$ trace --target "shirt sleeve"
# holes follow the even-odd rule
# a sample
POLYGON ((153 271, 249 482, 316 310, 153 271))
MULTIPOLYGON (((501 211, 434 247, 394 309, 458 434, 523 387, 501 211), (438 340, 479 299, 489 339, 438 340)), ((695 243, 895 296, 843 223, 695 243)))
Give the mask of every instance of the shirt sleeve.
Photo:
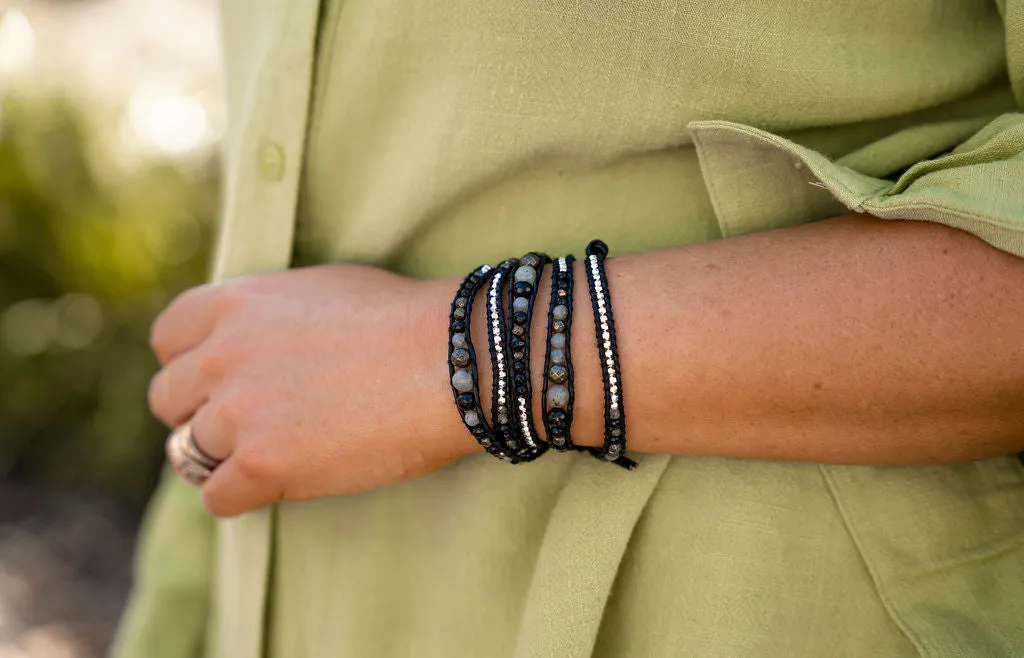
POLYGON ((800 138, 788 139, 752 126, 726 121, 698 121, 689 125, 713 203, 725 236, 759 231, 821 219, 849 210, 887 219, 929 221, 967 231, 1001 250, 1024 258, 1024 0, 996 0, 1005 24, 1008 111, 996 116, 969 117, 908 127, 839 157, 829 157, 803 143, 800 138))

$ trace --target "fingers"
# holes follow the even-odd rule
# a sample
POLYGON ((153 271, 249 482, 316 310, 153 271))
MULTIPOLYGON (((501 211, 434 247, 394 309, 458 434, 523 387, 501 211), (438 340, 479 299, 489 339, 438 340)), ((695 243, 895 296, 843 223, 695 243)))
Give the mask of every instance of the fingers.
POLYGON ((221 517, 230 517, 277 502, 282 499, 281 492, 275 487, 273 473, 256 457, 249 453, 243 452, 231 457, 217 467, 210 478, 202 487, 202 493, 205 506, 211 514, 221 517))
POLYGON ((151 330, 150 343, 161 364, 166 364, 188 350, 194 349, 210 335, 216 325, 219 316, 231 302, 231 295, 222 284, 209 284, 191 289, 178 296, 155 320, 151 330))
POLYGON ((183 353, 169 363, 151 380, 148 397, 151 412, 169 427, 174 428, 192 418, 196 411, 205 401, 210 393, 211 387, 218 379, 219 363, 222 357, 200 348, 183 353))
POLYGON ((222 403, 211 401, 201 406, 192 418, 191 423, 192 436, 198 447, 207 455, 219 461, 223 461, 229 458, 235 447, 237 432, 237 422, 231 416, 222 403))

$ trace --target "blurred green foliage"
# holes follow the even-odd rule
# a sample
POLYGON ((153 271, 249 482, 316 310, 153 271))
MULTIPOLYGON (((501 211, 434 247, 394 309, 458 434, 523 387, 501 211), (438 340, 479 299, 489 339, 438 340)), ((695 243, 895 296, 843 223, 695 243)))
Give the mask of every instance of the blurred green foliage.
POLYGON ((147 383, 158 367, 148 348, 148 330, 154 317, 176 293, 201 281, 206 271, 211 221, 216 209, 216 162, 185 167, 169 162, 143 161, 117 168, 108 145, 86 130, 86 123, 70 104, 61 100, 6 100, 0 115, 0 477, 62 489, 85 488, 113 496, 134 506, 142 505, 154 484, 161 462, 165 430, 149 415, 146 405, 147 383))

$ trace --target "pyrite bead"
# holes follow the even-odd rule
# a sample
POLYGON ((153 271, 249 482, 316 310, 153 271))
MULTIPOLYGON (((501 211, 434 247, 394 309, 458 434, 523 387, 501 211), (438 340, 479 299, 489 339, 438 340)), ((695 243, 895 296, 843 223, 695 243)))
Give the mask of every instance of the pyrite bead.
POLYGON ((566 330, 565 321, 554 320, 551 326, 552 332, 557 333, 562 333, 566 330))
POLYGON ((536 255, 531 253, 524 256, 520 261, 523 265, 529 266, 535 268, 540 264, 540 258, 536 255))
POLYGON ((567 381, 569 374, 568 370, 565 366, 556 364, 551 366, 548 371, 548 378, 554 383, 561 384, 567 381))
POLYGON ((471 355, 467 349, 460 348, 454 350, 451 357, 452 363, 455 366, 459 368, 463 368, 469 365, 471 360, 471 355))

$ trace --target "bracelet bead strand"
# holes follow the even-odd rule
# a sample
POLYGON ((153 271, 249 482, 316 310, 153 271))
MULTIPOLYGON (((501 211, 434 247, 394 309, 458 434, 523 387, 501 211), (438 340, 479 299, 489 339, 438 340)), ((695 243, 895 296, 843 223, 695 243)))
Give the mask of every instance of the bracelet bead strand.
POLYGON ((545 255, 531 252, 520 258, 510 283, 509 297, 512 311, 509 320, 509 342, 512 352, 511 368, 514 409, 517 421, 516 429, 520 442, 520 451, 516 456, 523 461, 536 459, 548 449, 547 443, 539 437, 534 424, 532 405, 532 386, 530 368, 530 331, 538 287, 544 266, 550 259, 545 255))
POLYGON ((543 385, 543 421, 549 443, 558 451, 581 450, 585 448, 574 445, 571 440, 571 429, 574 397, 573 376, 570 345, 573 292, 573 269, 574 257, 570 255, 554 260, 552 268, 552 282, 548 318, 548 323, 543 385))
POLYGON ((605 431, 603 447, 591 451, 596 456, 630 470, 636 468, 636 462, 624 456, 626 446, 625 413, 622 402, 621 371, 618 357, 613 316, 604 264, 609 249, 603 241, 594 240, 587 247, 586 269, 594 315, 597 344, 601 361, 605 398, 605 431))
POLYGON ((467 276, 457 291, 450 309, 448 356, 450 383, 460 416, 470 433, 488 453, 504 461, 512 461, 486 421, 480 403, 479 385, 476 372, 476 355, 469 330, 473 301, 480 288, 493 277, 494 269, 488 265, 482 265, 467 276))
POLYGON ((511 419, 510 408, 511 371, 509 361, 509 339, 505 315, 505 306, 502 302, 506 282, 519 263, 514 259, 508 259, 499 266, 490 281, 487 297, 487 331, 492 367, 492 421, 496 437, 507 450, 513 461, 519 461, 517 454, 520 448, 511 419))

